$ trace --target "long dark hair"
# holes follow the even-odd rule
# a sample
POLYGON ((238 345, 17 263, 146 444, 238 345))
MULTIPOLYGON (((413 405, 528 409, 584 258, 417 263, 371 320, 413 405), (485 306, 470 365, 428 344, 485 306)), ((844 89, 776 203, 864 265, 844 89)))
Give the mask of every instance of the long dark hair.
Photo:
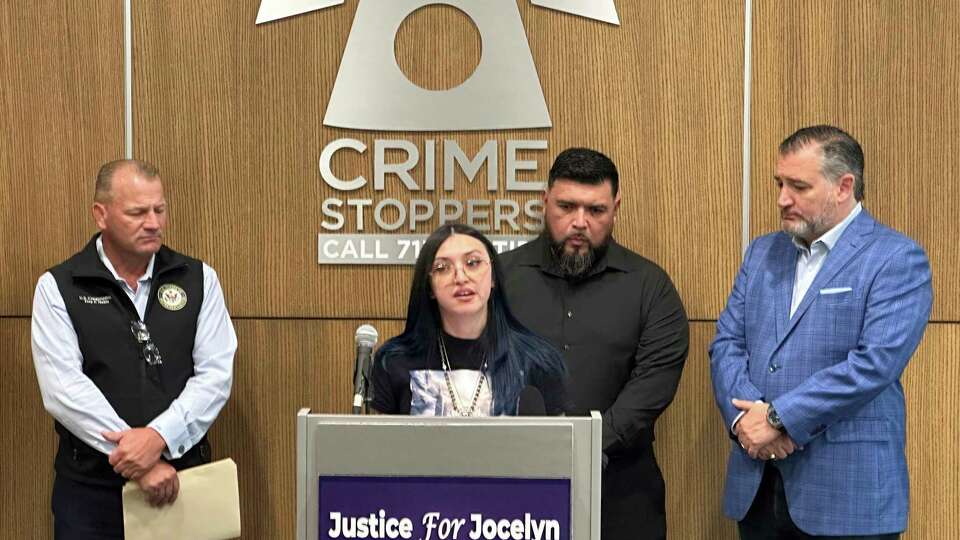
POLYGON ((405 328, 402 334, 389 340, 377 351, 376 362, 389 362, 392 356, 425 358, 432 363, 439 357, 438 338, 442 325, 438 303, 432 293, 430 273, 436 254, 442 243, 456 233, 476 238, 485 246, 491 265, 493 287, 488 300, 486 326, 479 339, 486 355, 494 402, 493 415, 515 414, 517 399, 522 389, 537 377, 563 377, 564 366, 559 353, 550 343, 528 330, 510 311, 503 288, 505 282, 496 249, 484 235, 472 227, 461 224, 445 224, 434 231, 426 240, 417 259, 410 291, 405 328))

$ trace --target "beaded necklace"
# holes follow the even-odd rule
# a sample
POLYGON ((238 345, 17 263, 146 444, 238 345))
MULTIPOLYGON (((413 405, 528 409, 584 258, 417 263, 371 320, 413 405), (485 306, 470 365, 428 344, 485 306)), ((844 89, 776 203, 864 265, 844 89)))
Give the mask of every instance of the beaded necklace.
POLYGON ((454 411, 457 415, 465 417, 471 417, 475 415, 477 405, 482 388, 486 379, 486 374, 487 362, 484 354, 480 373, 469 409, 464 410, 461 404, 461 399, 451 378, 450 374, 452 370, 442 334, 438 338, 439 349, 444 376, 448 392, 450 396, 454 411))

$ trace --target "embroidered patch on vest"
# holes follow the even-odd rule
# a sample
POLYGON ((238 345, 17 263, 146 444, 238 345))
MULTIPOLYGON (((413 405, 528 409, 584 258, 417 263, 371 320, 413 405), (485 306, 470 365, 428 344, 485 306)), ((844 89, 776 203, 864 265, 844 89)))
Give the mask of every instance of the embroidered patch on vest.
POLYGON ((164 308, 171 311, 177 311, 183 308, 187 302, 187 296, 185 290, 174 284, 165 284, 158 289, 158 299, 164 308))
POLYGON ((109 304, 111 301, 111 296, 95 296, 81 295, 77 298, 82 302, 86 304, 103 305, 109 304))

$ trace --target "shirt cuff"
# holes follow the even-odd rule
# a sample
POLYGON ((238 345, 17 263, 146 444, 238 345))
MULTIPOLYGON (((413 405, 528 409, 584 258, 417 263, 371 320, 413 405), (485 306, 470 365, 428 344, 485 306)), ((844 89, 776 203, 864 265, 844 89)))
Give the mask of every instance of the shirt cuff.
MULTIPOLYGON (((730 431, 731 435, 736 435, 734 429, 737 423, 741 418, 748 411, 741 411, 734 419, 731 423, 730 427, 730 431)), ((754 401, 756 403, 764 403, 764 401, 759 399, 754 401)))
POLYGON ((738 421, 745 415, 747 411, 741 411, 734 419, 731 424, 730 427, 730 433, 735 436, 736 435, 735 431, 735 427, 738 421))
POLYGON ((169 460, 178 459, 187 451, 191 448, 187 433, 182 423, 176 418, 174 413, 168 409, 149 423, 147 427, 151 428, 158 432, 166 443, 166 448, 163 452, 163 456, 169 460))

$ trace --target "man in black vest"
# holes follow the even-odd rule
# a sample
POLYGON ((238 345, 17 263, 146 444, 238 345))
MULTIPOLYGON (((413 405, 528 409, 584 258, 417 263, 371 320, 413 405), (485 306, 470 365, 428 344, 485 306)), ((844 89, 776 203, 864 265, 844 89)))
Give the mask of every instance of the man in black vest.
POLYGON ((100 231, 80 252, 46 272, 38 281, 33 306, 32 335, 33 358, 45 407, 54 418, 59 437, 52 502, 55 538, 77 540, 123 538, 121 487, 127 480, 135 480, 155 506, 174 502, 179 488, 177 470, 211 461, 206 433, 230 394, 236 338, 215 271, 202 262, 173 251, 161 243, 168 210, 157 168, 146 162, 121 159, 105 164, 98 173, 92 214, 100 231))

